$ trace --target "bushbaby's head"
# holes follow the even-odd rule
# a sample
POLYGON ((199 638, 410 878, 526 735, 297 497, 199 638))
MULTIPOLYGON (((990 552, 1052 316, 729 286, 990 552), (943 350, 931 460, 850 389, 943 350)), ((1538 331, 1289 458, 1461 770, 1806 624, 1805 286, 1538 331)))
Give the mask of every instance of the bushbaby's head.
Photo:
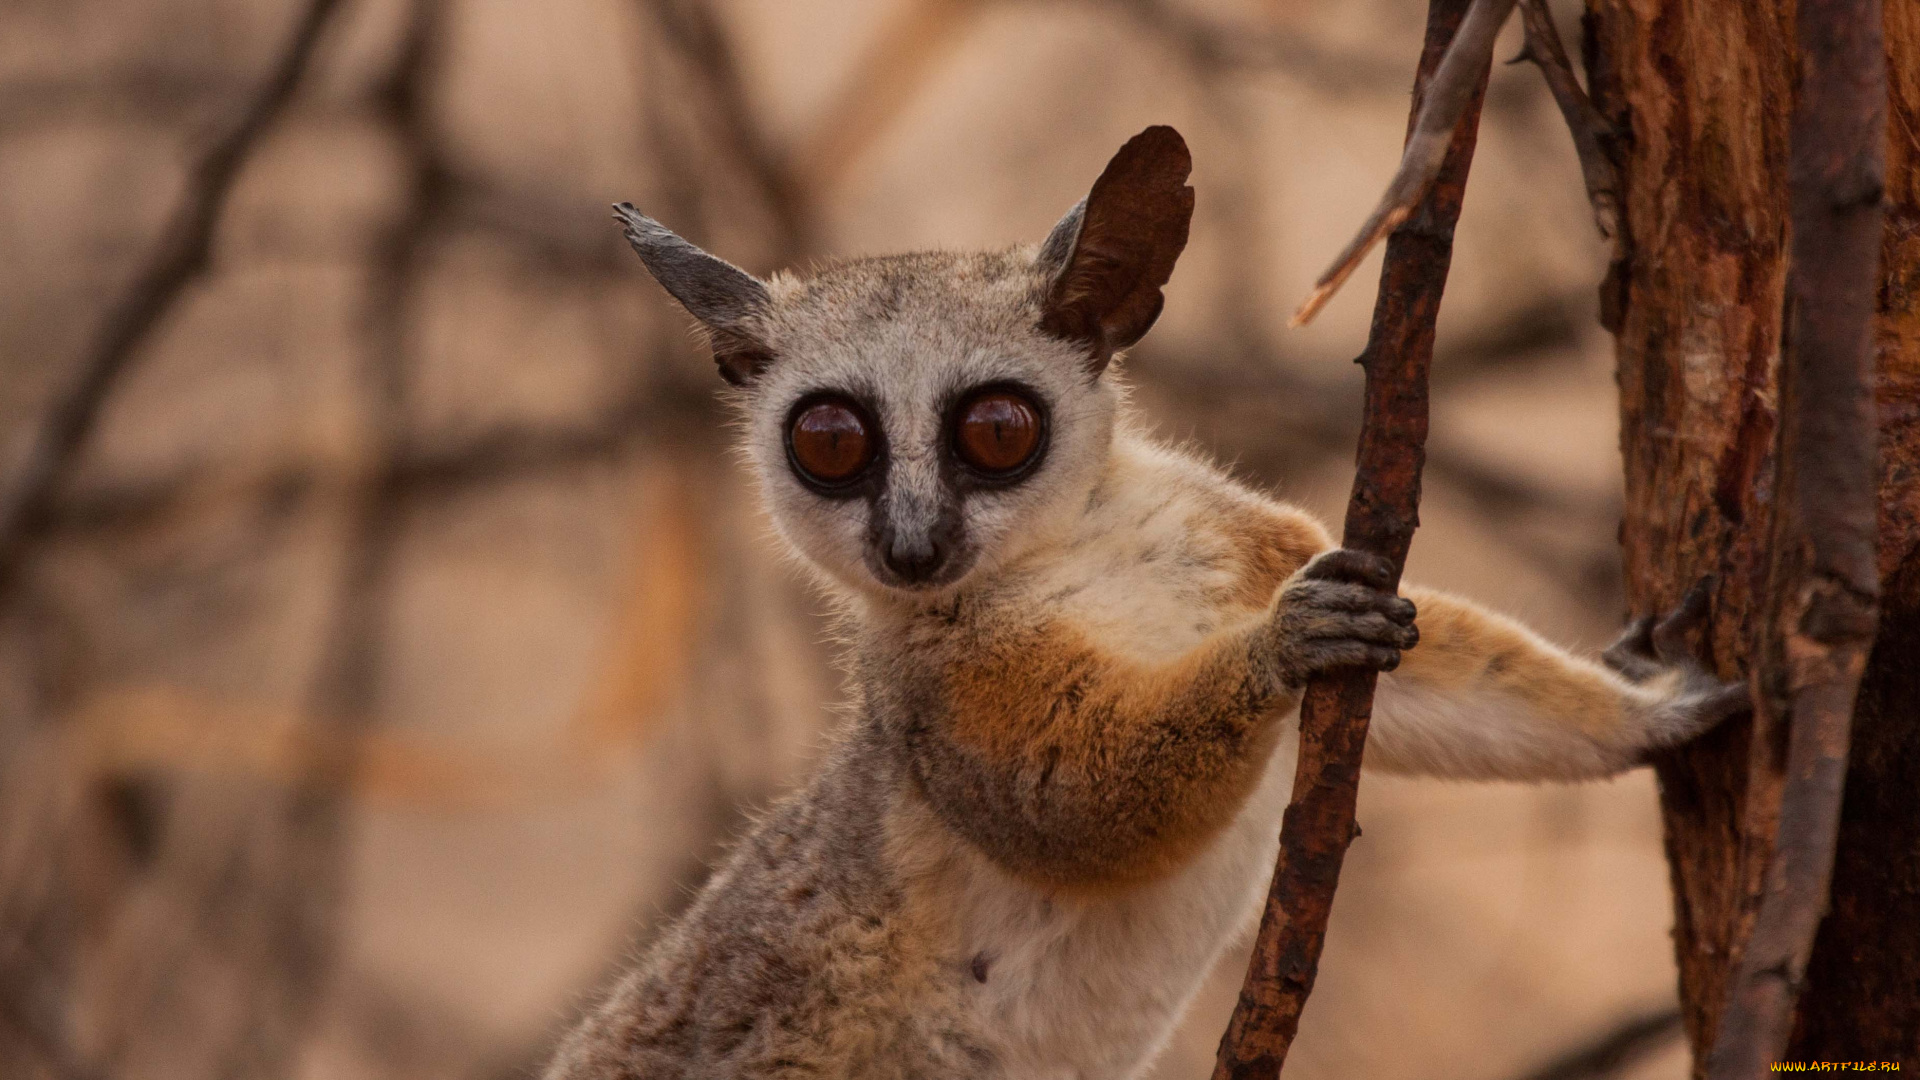
POLYGON ((1186 240, 1193 203, 1188 150, 1172 128, 1154 126, 1119 150, 1090 192, 1039 246, 985 254, 923 253, 835 262, 802 278, 779 273, 765 283, 694 246, 623 203, 615 210, 650 273, 706 328, 722 376, 738 390, 746 415, 745 443, 777 528, 794 547, 834 579, 857 590, 903 595, 935 595, 1014 555, 1083 505, 1109 453, 1119 393, 1105 374, 1114 353, 1137 342, 1160 314, 1163 287, 1186 240))

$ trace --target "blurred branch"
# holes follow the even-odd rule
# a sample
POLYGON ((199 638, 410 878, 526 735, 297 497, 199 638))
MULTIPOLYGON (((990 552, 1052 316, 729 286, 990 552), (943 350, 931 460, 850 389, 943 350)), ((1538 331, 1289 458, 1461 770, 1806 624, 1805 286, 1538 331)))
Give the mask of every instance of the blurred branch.
POLYGON ((308 67, 324 30, 340 5, 338 0, 311 0, 298 18, 292 37, 264 84, 223 134, 217 138, 190 170, 186 197, 166 227, 155 253, 108 315, 89 352, 80 362, 78 377, 58 395, 47 417, 35 434, 15 481, 0 497, 0 596, 10 587, 37 519, 46 514, 55 494, 93 430, 102 407, 116 382, 188 285, 206 270, 214 229, 242 167, 291 100, 308 67))
POLYGON ((0 1028, 11 1029, 40 1063, 46 1067, 57 1080, 104 1080, 99 1071, 79 1061, 64 1040, 57 1038, 39 1023, 30 1004, 20 1000, 13 979, 0 979, 0 1028))
MULTIPOLYGON (((1130 369, 1139 381, 1171 397, 1180 407, 1215 420, 1247 417, 1233 426, 1258 430, 1256 453, 1270 466, 1263 471, 1281 476, 1311 461, 1350 455, 1356 430, 1341 418, 1356 412, 1357 396, 1347 389, 1306 380, 1271 361, 1271 351, 1254 352, 1214 368, 1169 370, 1150 350, 1133 357, 1130 369)), ((1427 447, 1426 474, 1460 491, 1518 552, 1549 575, 1585 589, 1589 599, 1612 599, 1618 559, 1612 548, 1596 548, 1589 558, 1511 526, 1515 515, 1549 515, 1559 518, 1575 517, 1589 523, 1595 533, 1609 535, 1619 512, 1617 505, 1527 480, 1444 446, 1427 447)), ((1215 442, 1224 442, 1218 430, 1209 437, 1215 442)))
POLYGON ((233 77, 162 66, 139 66, 106 74, 89 73, 68 78, 41 78, 0 82, 0 134, 11 135, 23 129, 67 121, 77 117, 127 117, 150 123, 175 120, 192 114, 210 101, 227 100, 244 95, 252 86, 233 77))
MULTIPOLYGON (((407 202, 376 250, 365 294, 368 305, 366 321, 367 446, 362 453, 362 475, 349 494, 348 546, 333 627, 315 694, 315 711, 357 728, 370 724, 381 645, 381 616, 389 583, 391 555, 400 524, 397 470, 407 446, 408 317, 422 251, 437 222, 448 186, 449 171, 425 110, 425 97, 439 66, 444 0, 412 0, 406 31, 392 70, 377 95, 377 109, 399 139, 405 161, 407 202)), ((350 769, 352 761, 321 759, 321 772, 350 769)))
POLYGON ((1571 359, 1586 333, 1596 325, 1592 285, 1583 285, 1536 296, 1492 322, 1455 331, 1447 342, 1437 342, 1433 384, 1436 389, 1454 387, 1488 375, 1524 368, 1538 370, 1548 361, 1571 359))
POLYGON ((627 405, 610 413, 595 425, 568 429, 504 429, 455 446, 415 449, 398 462, 393 481, 400 490, 418 495, 428 495, 501 479, 575 468, 582 464, 615 458, 644 438, 655 440, 684 422, 718 421, 718 406, 706 388, 673 388, 652 383, 644 392, 636 393, 627 405))
MULTIPOLYGON (((707 388, 652 382, 635 387, 621 404, 588 426, 545 428, 508 427, 452 444, 416 445, 403 448, 388 469, 386 482, 398 502, 457 495, 475 486, 575 470, 584 465, 618 459, 645 439, 658 444, 663 438, 690 437, 719 425, 719 406, 707 388)), ((41 527, 48 534, 139 528, 170 515, 198 512, 237 501, 263 502, 346 493, 368 483, 364 469, 338 462, 257 469, 198 472, 143 484, 66 495, 51 508, 41 527)))
POLYGON ((508 187, 478 175, 454 170, 452 163, 442 163, 442 191, 436 204, 439 226, 449 230, 466 228, 485 233, 506 247, 542 276, 560 276, 584 279, 637 278, 641 271, 626 243, 617 243, 618 233, 605 227, 605 207, 544 198, 537 192, 508 187))
POLYGON ((775 222, 778 233, 772 258, 781 266, 791 263, 812 247, 814 224, 806 193, 790 159, 774 144, 763 128, 746 87, 734 45, 713 6, 700 0, 639 0, 662 32, 662 38, 694 74, 697 90, 710 109, 723 142, 753 182, 775 222))
POLYGON ((1562 1052, 1543 1065, 1524 1074, 1518 1080, 1602 1080, 1628 1069, 1668 1044, 1682 1033, 1681 1013, 1676 1009, 1663 1010, 1630 1018, 1584 1044, 1562 1052))
POLYGON ((1403 74, 1384 58, 1375 55, 1322 48, 1301 35, 1245 25, 1226 25, 1199 16, 1187 6, 1168 0, 1090 0, 1090 6, 1118 13, 1178 51, 1192 70, 1204 72, 1231 73, 1282 72, 1298 77, 1314 89, 1335 95, 1403 86, 1403 74))
POLYGON ((393 554, 403 523, 392 473, 406 442, 407 321, 419 262, 446 185, 439 145, 426 112, 426 101, 445 42, 443 0, 413 0, 399 50, 375 105, 399 138, 406 166, 407 204, 376 250, 366 289, 366 441, 357 463, 362 471, 345 498, 345 538, 335 602, 302 723, 288 732, 299 748, 282 818, 289 861, 283 873, 299 884, 271 895, 288 909, 279 917, 289 942, 280 961, 292 993, 284 1022, 307 1024, 334 975, 341 933, 348 787, 363 765, 359 749, 376 716, 393 581, 393 554))
MULTIPOLYGON (((747 168, 795 249, 807 247, 811 222, 807 203, 838 184, 848 169, 893 123, 940 59, 951 50, 982 13, 1002 0, 920 0, 896 15, 864 50, 844 88, 837 94, 807 144, 789 159, 773 146, 755 117, 739 73, 737 57, 713 8, 697 0, 647 0, 675 50, 697 70, 732 152, 747 168)), ((1386 64, 1369 56, 1324 50, 1295 36, 1212 23, 1163 0, 1093 0, 1092 7, 1114 11, 1174 48, 1197 73, 1208 74, 1269 70, 1291 71, 1321 89, 1337 92, 1380 85, 1392 77, 1386 64)))
POLYGON ((894 16, 863 51, 850 78, 829 107, 799 159, 798 175, 805 178, 805 188, 817 194, 837 186, 848 170, 900 115, 940 58, 947 54, 992 0, 919 0, 894 16))
MULTIPOLYGON (((628 757, 684 684, 703 612, 702 585, 710 575, 701 523, 703 471, 679 459, 642 468, 633 485, 637 496, 627 593, 595 680, 558 738, 546 733, 522 746, 477 747, 462 739, 441 740, 370 728, 365 716, 367 682, 348 684, 333 701, 322 696, 297 716, 269 706, 227 701, 172 685, 123 686, 95 693, 61 719, 73 760, 87 775, 178 775, 219 771, 308 792, 309 797, 346 797, 434 809, 512 806, 572 796, 625 775, 628 757), (333 703, 364 710, 359 716, 322 711, 333 703), (314 763, 343 762, 353 767, 315 770, 314 763)), ((336 636, 358 629, 378 644, 385 641, 377 620, 384 577, 353 581, 362 591, 344 590, 336 636)), ((372 668, 356 666, 337 640, 330 677, 371 677, 372 668)))
MULTIPOLYGON (((789 156, 774 146, 757 117, 740 74, 737 54, 715 9, 700 0, 643 0, 677 54, 693 68, 731 154, 745 166, 783 233, 776 257, 785 262, 812 246, 813 203, 843 180, 848 169, 888 130, 937 63, 988 8, 1010 0, 918 0, 894 17, 866 48, 805 145, 789 156)), ((1319 89, 1335 93, 1387 85, 1395 77, 1386 63, 1367 55, 1326 50, 1293 35, 1214 23, 1164 0, 1093 0, 1086 6, 1117 13, 1179 52, 1190 68, 1202 76, 1269 70, 1292 72, 1319 89)))
MULTIPOLYGON (((1349 453, 1355 431, 1330 416, 1328 409, 1353 409, 1355 396, 1293 382, 1288 390, 1237 380, 1198 380, 1182 376, 1179 386, 1167 389, 1199 410, 1212 411, 1240 407, 1276 412, 1286 417, 1285 424, 1275 425, 1278 438, 1299 440, 1316 455, 1349 453), (1306 395, 1310 404, 1303 406, 1298 395, 1306 395)), ((1593 514, 1609 513, 1601 504, 1507 473, 1439 447, 1428 448, 1427 471, 1457 486, 1494 518, 1520 511, 1593 514)))

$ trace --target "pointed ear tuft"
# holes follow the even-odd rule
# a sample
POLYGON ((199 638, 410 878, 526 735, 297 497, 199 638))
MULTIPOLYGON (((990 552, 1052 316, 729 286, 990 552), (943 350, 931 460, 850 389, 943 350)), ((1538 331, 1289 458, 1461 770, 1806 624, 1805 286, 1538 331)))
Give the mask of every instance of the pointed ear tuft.
POLYGON ((1161 291, 1186 243, 1194 202, 1193 189, 1186 184, 1192 162, 1184 140, 1172 127, 1154 126, 1133 137, 1115 154, 1085 200, 1058 223, 1037 256, 1036 265, 1051 275, 1040 326, 1049 333, 1088 345, 1090 370, 1096 374, 1106 367, 1115 352, 1136 343, 1156 321, 1165 300, 1161 291))
POLYGON ((708 333, 722 378, 736 386, 745 385, 771 362, 771 351, 758 333, 758 320, 771 308, 771 296, 765 284, 744 271, 698 248, 625 202, 614 205, 614 217, 623 223, 626 237, 656 281, 702 324, 708 333))

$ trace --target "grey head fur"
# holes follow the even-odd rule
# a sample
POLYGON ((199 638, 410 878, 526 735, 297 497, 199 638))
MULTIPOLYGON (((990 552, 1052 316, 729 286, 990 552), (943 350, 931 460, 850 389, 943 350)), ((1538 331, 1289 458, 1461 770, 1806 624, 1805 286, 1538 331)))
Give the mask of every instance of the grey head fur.
POLYGON ((1063 531, 1080 514, 1109 457, 1121 392, 1103 373, 1116 352, 1138 341, 1160 312, 1163 286, 1186 239, 1192 205, 1187 148, 1172 128, 1155 127, 1127 142, 1085 199, 1068 212, 1041 245, 977 254, 935 252, 840 260, 815 267, 804 277, 779 272, 764 282, 697 248, 625 204, 615 209, 649 271, 711 333, 723 376, 740 391, 746 457, 757 475, 774 526, 806 564, 832 582, 871 599, 915 603, 938 599, 1063 531), (957 457, 956 417, 975 394, 1008 391, 1030 402, 1040 417, 1041 447, 1017 477, 984 478, 957 457), (792 453, 792 425, 802 409, 824 398, 846 403, 866 419, 876 449, 856 480, 827 490, 805 478, 792 453))

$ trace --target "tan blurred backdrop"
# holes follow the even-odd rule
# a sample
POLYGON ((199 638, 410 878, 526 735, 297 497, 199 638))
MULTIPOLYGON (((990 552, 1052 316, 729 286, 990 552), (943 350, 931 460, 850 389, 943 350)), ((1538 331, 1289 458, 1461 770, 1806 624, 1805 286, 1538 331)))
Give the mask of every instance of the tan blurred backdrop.
MULTIPOLYGON (((1416 0, 344 0, 316 13, 312 49, 260 137, 228 138, 286 61, 309 0, 11 0, 0 8, 0 486, 25 483, 42 426, 103 356, 120 361, 0 578, 0 1076, 17 1077, 501 1078, 523 1074, 570 1011, 686 897, 730 832, 808 769, 839 695, 821 608, 772 547, 728 446, 710 362, 619 240, 606 206, 622 198, 756 272, 834 254, 1034 241, 1082 194, 1115 146, 1147 123, 1174 123, 1194 147, 1199 214, 1161 324, 1125 365, 1140 407, 1162 433, 1232 461, 1242 475, 1335 519, 1345 502, 1375 258, 1309 331, 1286 332, 1283 316, 1370 206, 1396 160, 1424 9, 1416 0), (167 282, 149 273, 196 198, 211 200, 209 257, 167 282), (151 331, 109 342, 133 294, 161 299, 151 331), (223 144, 238 149, 230 192, 205 163, 223 144)), ((1671 914, 1651 780, 1643 771, 1608 784, 1533 788, 1367 780, 1327 951, 1289 1077, 1509 1078, 1672 1003, 1671 914)), ((1496 70, 1441 327, 1425 510, 1409 573, 1522 616, 1558 639, 1593 649, 1618 625, 1616 416, 1610 342, 1592 318, 1603 263, 1568 138, 1535 71, 1496 70)), ((1245 959, 1231 956, 1153 1075, 1204 1077, 1245 959)), ((1683 1051, 1670 1039, 1619 1075, 1682 1077, 1683 1051)))

